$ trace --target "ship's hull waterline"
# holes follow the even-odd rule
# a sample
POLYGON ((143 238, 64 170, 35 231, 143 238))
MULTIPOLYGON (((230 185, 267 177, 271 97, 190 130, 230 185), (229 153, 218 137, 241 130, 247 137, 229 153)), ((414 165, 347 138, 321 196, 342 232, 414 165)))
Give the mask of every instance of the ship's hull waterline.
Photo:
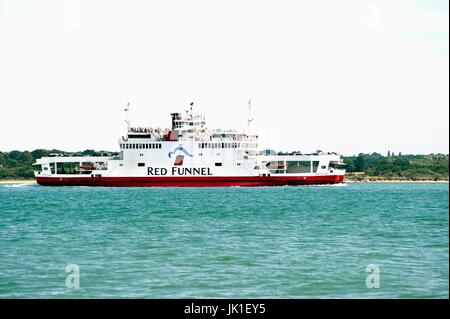
POLYGON ((245 187, 266 186, 284 186, 332 184, 344 183, 344 175, 327 175, 325 176, 232 176, 184 177, 92 177, 36 177, 37 183, 48 186, 90 186, 113 187, 218 187, 241 186, 245 187))

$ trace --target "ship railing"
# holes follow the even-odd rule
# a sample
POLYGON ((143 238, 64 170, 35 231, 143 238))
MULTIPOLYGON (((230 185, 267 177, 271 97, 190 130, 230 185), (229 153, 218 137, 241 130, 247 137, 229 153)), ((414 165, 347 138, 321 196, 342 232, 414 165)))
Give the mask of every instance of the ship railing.
POLYGON ((133 127, 128 129, 128 133, 139 134, 140 134, 159 133, 168 131, 167 129, 148 127, 133 127))

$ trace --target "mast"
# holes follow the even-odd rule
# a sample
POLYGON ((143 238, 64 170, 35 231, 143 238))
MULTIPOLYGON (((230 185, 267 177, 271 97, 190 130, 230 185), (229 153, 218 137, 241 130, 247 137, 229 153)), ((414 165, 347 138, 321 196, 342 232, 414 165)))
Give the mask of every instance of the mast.
POLYGON ((126 113, 126 118, 125 120, 127 124, 127 135, 130 130, 129 112, 130 107, 130 103, 128 102, 127 101, 127 105, 124 110, 126 113))
POLYGON ((249 132, 251 123, 253 120, 253 118, 251 112, 251 98, 248 103, 248 111, 247 128, 247 133, 249 132))

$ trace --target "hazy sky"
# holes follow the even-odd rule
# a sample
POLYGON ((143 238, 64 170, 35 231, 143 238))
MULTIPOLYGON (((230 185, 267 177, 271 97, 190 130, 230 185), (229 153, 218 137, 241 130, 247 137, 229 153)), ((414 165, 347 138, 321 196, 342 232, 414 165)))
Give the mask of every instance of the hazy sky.
POLYGON ((236 1, 194 0, 128 1, 0 0, 0 150, 54 148, 66 150, 99 149, 117 150, 117 139, 125 132, 124 107, 130 100, 132 124, 165 127, 170 125, 169 112, 183 111, 191 101, 206 114, 209 128, 244 128, 247 120, 247 101, 253 98, 253 129, 259 133, 261 146, 282 150, 312 151, 319 149, 348 154, 363 152, 449 153, 449 3, 443 0, 330 1, 310 0, 236 1))

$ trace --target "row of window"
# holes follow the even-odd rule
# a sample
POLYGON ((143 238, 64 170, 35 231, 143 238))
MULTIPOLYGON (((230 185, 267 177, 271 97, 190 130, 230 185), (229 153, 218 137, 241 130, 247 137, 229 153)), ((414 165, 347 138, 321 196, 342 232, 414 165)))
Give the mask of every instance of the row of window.
MULTIPOLYGON (((215 162, 215 166, 220 167, 222 166, 222 163, 220 162, 215 162)), ((145 167, 145 163, 138 163, 138 167, 145 167)), ((238 163, 236 164, 239 166, 242 164, 238 163)), ((176 163, 175 165, 177 165, 176 163)))
MULTIPOLYGON (((256 148, 258 144, 254 143, 236 143, 232 142, 234 143, 199 143, 198 147, 202 149, 209 148, 215 149, 218 148, 256 148)), ((161 143, 121 143, 120 146, 121 149, 161 149, 162 147, 161 143)))
POLYGON ((161 149, 162 146, 161 143, 121 143, 120 146, 121 149, 161 149))
POLYGON ((255 148, 257 147, 257 143, 237 143, 231 142, 233 143, 228 142, 226 143, 199 143, 198 147, 203 149, 204 148, 251 148, 255 148))

